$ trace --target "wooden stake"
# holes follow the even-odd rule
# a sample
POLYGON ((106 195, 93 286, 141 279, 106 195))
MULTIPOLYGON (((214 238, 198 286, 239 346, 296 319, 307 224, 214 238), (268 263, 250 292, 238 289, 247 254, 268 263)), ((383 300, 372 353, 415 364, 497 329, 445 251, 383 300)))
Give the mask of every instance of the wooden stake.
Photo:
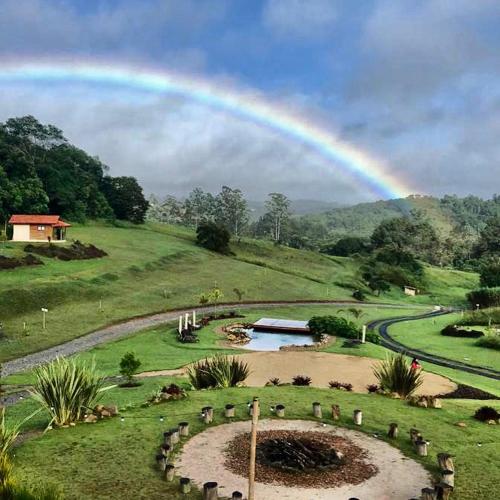
POLYGON ((442 478, 441 482, 448 485, 452 487, 454 487, 454 471, 448 470, 444 470, 442 471, 441 472, 442 478))
POLYGON ((252 408, 253 409, 252 414, 251 438, 250 449, 249 479, 248 492, 248 500, 255 500, 255 473, 256 451, 257 433, 257 429, 259 413, 259 402, 258 398, 254 398, 252 408))
POLYGON ((388 437, 395 439, 398 435, 398 424, 396 423, 391 423, 390 425, 389 423, 388 437))
POLYGON ((423 488, 421 491, 421 500, 435 500, 436 498, 436 493, 434 489, 430 488, 426 487, 428 488, 423 488))
POLYGON ((332 418, 335 422, 336 421, 340 420, 341 414, 340 405, 334 404, 333 403, 331 410, 332 408, 332 418))
POLYGON ((175 470, 175 469, 174 465, 170 464, 167 464, 165 468, 164 479, 168 482, 172 482, 174 478, 175 470))
POLYGON ((420 439, 415 442, 415 443, 417 454, 420 456, 427 456, 428 452, 428 448, 427 443, 425 440, 420 439))
POLYGON ((178 424, 179 436, 184 437, 190 436, 189 435, 189 423, 187 422, 181 422, 178 424))
POLYGON ((285 417, 285 406, 281 404, 277 404, 279 405, 276 405, 275 410, 276 416, 281 418, 285 417))
POLYGON ((217 500, 218 498, 218 483, 216 482, 206 482, 203 486, 203 500, 217 500))
POLYGON ((231 500, 241 500, 243 499, 243 495, 242 493, 238 491, 234 491, 232 494, 231 500))
POLYGON ((452 456, 446 453, 439 453, 437 456, 438 464, 441 470, 448 470, 455 471, 454 466, 452 458, 452 456))
POLYGON ((355 425, 362 425, 362 411, 358 409, 356 410, 354 410, 353 417, 353 418, 355 425))
POLYGON ((180 484, 181 492, 185 494, 190 493, 191 489, 191 482, 189 478, 183 477, 181 478, 180 479, 180 484))
POLYGON ((226 404, 225 407, 225 417, 228 418, 233 418, 235 415, 235 408, 233 404, 226 404))
POLYGON ((417 429, 413 428, 411 428, 409 432, 410 434, 410 438, 413 444, 415 445, 416 441, 420 439, 421 439, 422 435, 421 434, 417 429))
POLYGON ((322 413, 321 404, 318 402, 314 402, 312 405, 313 409, 313 413, 314 417, 318 418, 322 418, 322 413))

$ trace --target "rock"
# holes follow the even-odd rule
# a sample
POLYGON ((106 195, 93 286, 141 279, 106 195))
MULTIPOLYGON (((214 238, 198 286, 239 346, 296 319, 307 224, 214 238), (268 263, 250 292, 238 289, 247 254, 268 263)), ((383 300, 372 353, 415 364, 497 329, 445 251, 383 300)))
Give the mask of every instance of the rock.
POLYGON ((497 423, 497 421, 492 419, 490 421, 489 419, 487 423, 490 425, 496 425, 497 423))
POLYGON ((434 398, 432 407, 436 409, 441 409, 442 407, 442 403, 440 399, 438 398, 434 398))
POLYGON ((111 413, 108 410, 104 409, 100 412, 100 414, 101 418, 110 417, 111 417, 111 413))
POLYGON ((396 399, 401 399, 401 397, 398 393, 394 392, 391 392, 390 395, 391 398, 396 399))
POLYGON ((95 406, 94 411, 94 412, 99 413, 104 409, 104 405, 100 404, 99 404, 95 406))
POLYGON ((458 422, 455 424, 457 427, 466 428, 467 426, 467 424, 463 422, 458 422))
POLYGON ((418 407, 427 408, 428 406, 428 404, 427 399, 423 398, 417 401, 417 405, 418 407))
POLYGON ((104 409, 110 413, 110 416, 114 416, 118 415, 118 409, 116 405, 111 405, 109 406, 105 406, 104 409))

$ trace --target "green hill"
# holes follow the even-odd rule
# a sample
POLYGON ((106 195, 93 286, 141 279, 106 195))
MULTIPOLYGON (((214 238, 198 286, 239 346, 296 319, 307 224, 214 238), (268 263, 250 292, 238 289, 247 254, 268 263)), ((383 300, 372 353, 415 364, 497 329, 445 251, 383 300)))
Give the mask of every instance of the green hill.
MULTIPOLYGON (((44 265, 0 271, 0 320, 4 326, 4 338, 1 342, 0 361, 38 350, 84 334, 104 325, 132 317, 197 304, 199 295, 216 284, 224 293, 224 302, 237 302, 236 288, 244 292, 243 301, 280 300, 350 299, 353 289, 364 286, 357 277, 360 261, 348 258, 332 257, 313 252, 275 246, 269 242, 246 239, 232 245, 233 255, 225 256, 210 252, 195 245, 193 232, 180 227, 157 224, 112 226, 101 224, 73 226, 69 236, 105 250, 109 255, 101 259, 64 261, 42 257, 44 265), (41 307, 48 307, 47 330, 42 329, 41 307)), ((456 303, 462 301, 466 291, 477 285, 477 276, 470 273, 429 268, 429 294, 413 298, 406 297, 396 288, 380 297, 368 294, 368 299, 375 301, 414 303, 456 303)), ((24 244, 8 242, 0 245, 0 254, 8 256, 24 255, 24 244)))
POLYGON ((384 220, 396 217, 411 216, 412 212, 417 212, 430 221, 441 236, 447 236, 456 226, 476 236, 483 227, 488 218, 500 212, 500 200, 497 196, 490 200, 485 200, 472 196, 461 198, 454 196, 446 196, 441 199, 429 196, 413 195, 403 199, 385 200, 368 203, 363 203, 348 207, 334 208, 321 214, 308 215, 308 220, 324 224, 332 237, 340 237, 345 235, 370 236, 376 226, 384 220))

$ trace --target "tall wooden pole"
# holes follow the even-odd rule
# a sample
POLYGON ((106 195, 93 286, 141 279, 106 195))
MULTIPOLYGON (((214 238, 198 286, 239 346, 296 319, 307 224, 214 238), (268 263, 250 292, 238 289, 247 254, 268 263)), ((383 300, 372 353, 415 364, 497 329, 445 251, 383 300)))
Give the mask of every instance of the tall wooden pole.
POLYGON ((259 402, 258 398, 253 398, 252 415, 251 439, 250 450, 249 478, 248 493, 248 500, 255 500, 255 475, 256 453, 257 432, 257 428, 259 413, 259 402))

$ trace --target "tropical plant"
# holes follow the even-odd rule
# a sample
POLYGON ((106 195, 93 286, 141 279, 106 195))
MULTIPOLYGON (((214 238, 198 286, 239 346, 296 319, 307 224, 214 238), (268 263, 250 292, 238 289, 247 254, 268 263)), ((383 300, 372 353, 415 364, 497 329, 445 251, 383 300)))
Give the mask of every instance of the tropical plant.
POLYGON ((419 388, 423 382, 423 378, 419 370, 412 369, 411 365, 406 360, 405 356, 402 353, 388 357, 373 368, 373 372, 379 382, 380 387, 386 391, 396 393, 403 398, 407 398, 413 394, 415 390, 419 388))
POLYGON ((366 386, 366 387, 369 393, 374 393, 378 391, 379 390, 379 386, 376 384, 370 384, 366 386))
POLYGON ((188 370, 188 376, 191 383, 195 389, 220 388, 234 387, 245 381, 250 372, 247 363, 241 361, 235 357, 231 357, 224 355, 217 355, 214 357, 199 361, 190 366, 188 370))
POLYGON ((120 374, 125 377, 127 380, 126 384, 129 385, 133 384, 134 380, 134 375, 138 370, 142 363, 138 358, 136 358, 134 352, 127 352, 122 358, 120 362, 120 374))
POLYGON ((214 307, 214 315, 215 313, 216 315, 218 302, 224 297, 222 290, 215 286, 210 292, 209 295, 209 300, 213 303, 214 307))
POLYGON ((292 378, 292 385, 299 386, 308 386, 310 385, 312 380, 311 377, 302 375, 298 375, 292 378))
POLYGON ((329 383, 329 387, 333 389, 340 389, 345 390, 349 392, 351 392, 354 386, 350 383, 345 383, 337 381, 330 381, 329 383))
POLYGON ((35 381, 32 392, 33 396, 50 414, 52 418, 49 425, 62 426, 68 425, 82 419, 89 409, 93 407, 99 398, 102 390, 104 379, 96 373, 94 361, 88 364, 74 359, 58 358, 54 361, 34 369, 35 381))
POLYGON ((280 384, 280 379, 278 377, 274 377, 270 379, 269 378, 268 385, 279 386, 280 384))
POLYGON ((496 350, 500 350, 500 336, 498 335, 488 335, 479 339, 475 344, 475 345, 496 350))

